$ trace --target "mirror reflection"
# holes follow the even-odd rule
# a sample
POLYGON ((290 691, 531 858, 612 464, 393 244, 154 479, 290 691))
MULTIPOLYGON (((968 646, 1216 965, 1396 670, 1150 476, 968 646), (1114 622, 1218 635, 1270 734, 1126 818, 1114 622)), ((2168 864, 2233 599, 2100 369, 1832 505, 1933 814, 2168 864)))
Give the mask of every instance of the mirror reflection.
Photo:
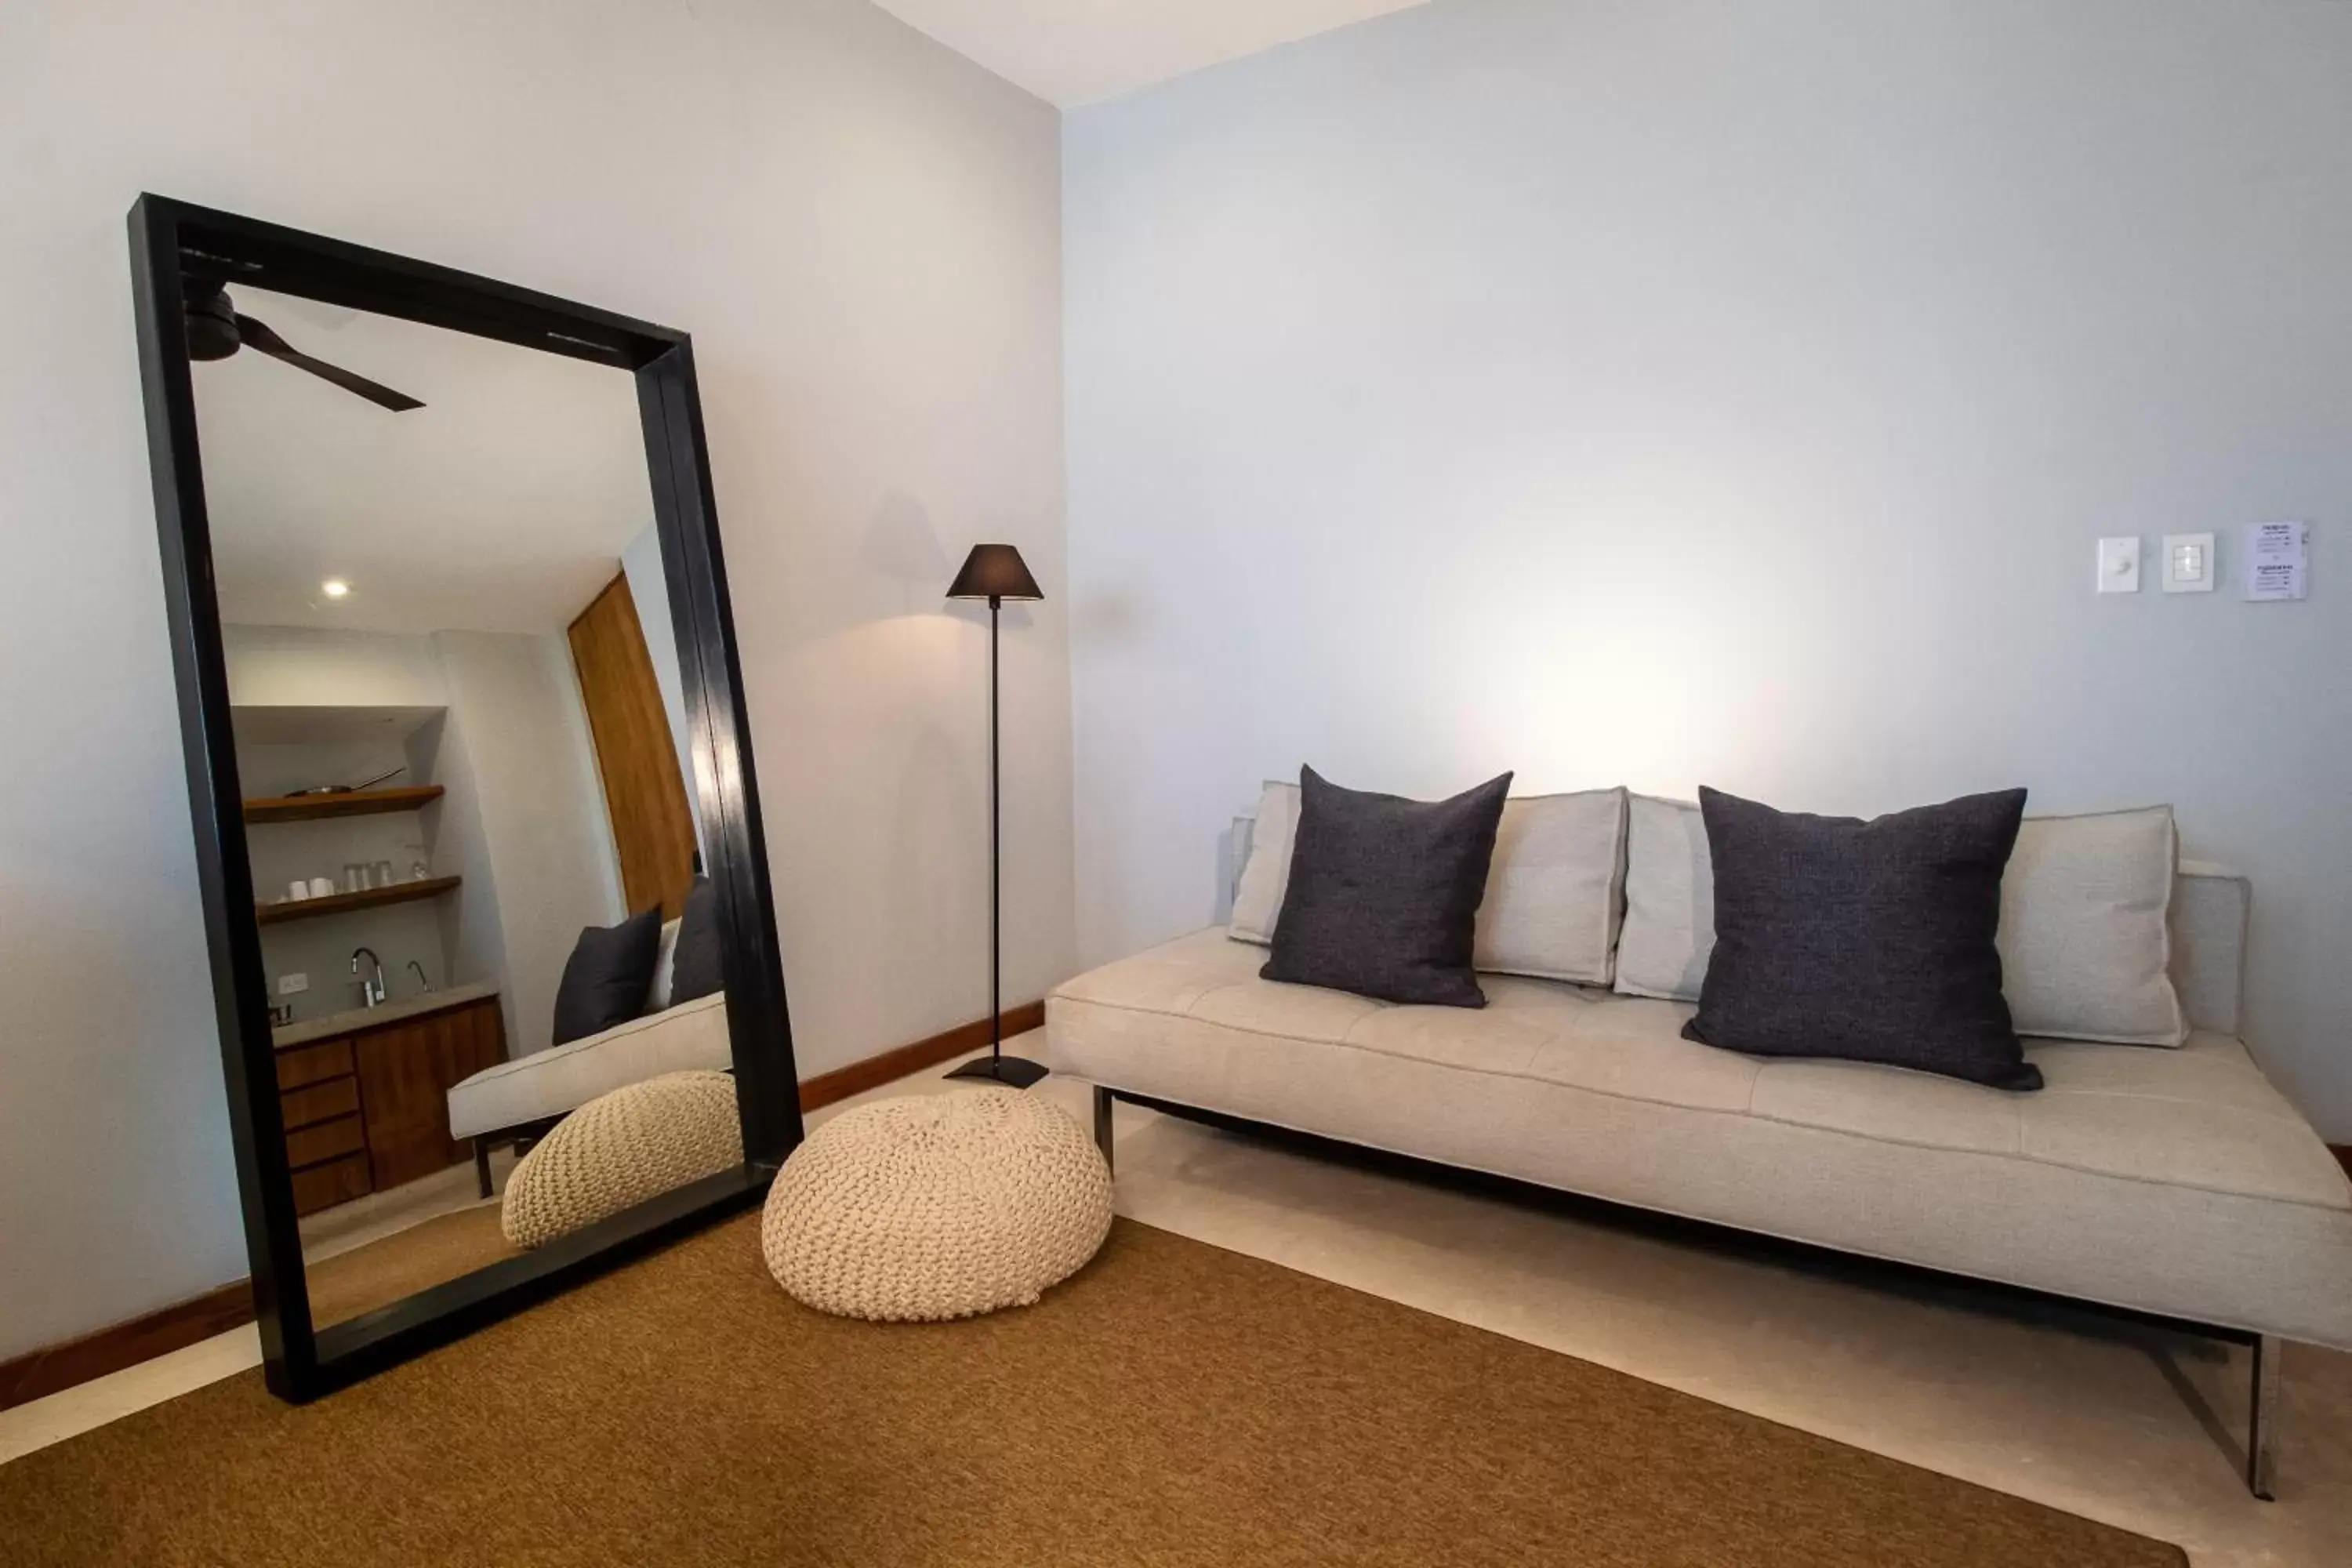
POLYGON ((315 1322, 323 1327, 570 1234, 741 1160, 714 899, 702 880, 689 728, 632 376, 598 364, 236 285, 191 284, 187 306, 206 495, 280 1105, 315 1322))

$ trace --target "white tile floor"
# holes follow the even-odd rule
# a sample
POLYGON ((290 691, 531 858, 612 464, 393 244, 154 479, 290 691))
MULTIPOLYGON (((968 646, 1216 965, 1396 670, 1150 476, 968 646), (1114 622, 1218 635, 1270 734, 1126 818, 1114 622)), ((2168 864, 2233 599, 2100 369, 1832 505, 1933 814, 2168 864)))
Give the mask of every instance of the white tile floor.
MULTIPOLYGON (((478 1196, 478 1175, 470 1160, 406 1184, 377 1193, 314 1214, 300 1221, 306 1261, 316 1263, 362 1247, 436 1217, 486 1202, 478 1196)), ((491 1160, 494 1191, 501 1191, 515 1161, 510 1148, 494 1150, 491 1160)))
MULTIPOLYGON (((2237 1477, 2245 1393, 2244 1351, 2022 1306, 1961 1289, 1895 1289, 1545 1208, 1530 1207, 1337 1165, 1123 1105, 1118 1114, 1118 1209, 1133 1218, 1570 1354, 1889 1456, 2182 1544, 2200 1568, 2352 1563, 2352 1356, 2292 1346, 2286 1363, 2278 1502, 2254 1501, 2237 1477)), ((1 1460, 255 1364, 258 1352, 249 1328, 0 1415, 1 1460)), ((1037 1090, 1086 1120, 1087 1086, 1056 1076, 1037 1090)), ((934 1071, 859 1097, 948 1089, 934 1071)))

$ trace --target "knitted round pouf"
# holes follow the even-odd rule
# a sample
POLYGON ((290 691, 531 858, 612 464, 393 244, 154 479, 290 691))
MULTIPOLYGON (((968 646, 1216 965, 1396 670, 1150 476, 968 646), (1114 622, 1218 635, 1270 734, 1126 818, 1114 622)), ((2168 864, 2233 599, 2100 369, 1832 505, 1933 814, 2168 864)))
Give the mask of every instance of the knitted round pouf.
POLYGON ((887 1100, 847 1110, 819 1127, 791 1154, 773 1184, 764 1210, 761 1240, 768 1268, 788 1293, 809 1306, 837 1315, 880 1321, 935 1321, 975 1315, 1038 1300, 1042 1291, 1081 1268, 1103 1244, 1112 1218, 1112 1177, 1101 1155, 1074 1118, 1032 1093, 988 1088, 887 1100))
POLYGON ((517 1247, 535 1247, 695 1180, 740 1165, 743 1158, 735 1080, 725 1071, 694 1070, 663 1075, 604 1094, 572 1111, 517 1164, 509 1177, 500 1214, 505 1239, 517 1247))

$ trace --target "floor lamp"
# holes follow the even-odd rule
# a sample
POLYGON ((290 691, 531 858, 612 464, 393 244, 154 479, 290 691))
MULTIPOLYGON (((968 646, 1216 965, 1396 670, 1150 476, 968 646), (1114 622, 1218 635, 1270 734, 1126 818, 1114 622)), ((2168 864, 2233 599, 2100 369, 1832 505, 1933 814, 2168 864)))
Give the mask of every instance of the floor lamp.
POLYGON ((945 1076, 950 1078, 982 1079, 1025 1089, 1045 1077, 1049 1069, 1037 1062, 1003 1055, 1001 989, 1001 836, 998 672, 999 611, 1005 600, 1034 602, 1043 600, 1042 593, 1016 549, 1006 543, 975 544, 947 593, 949 599, 987 600, 990 616, 989 707, 991 863, 990 1057, 974 1059, 945 1076))

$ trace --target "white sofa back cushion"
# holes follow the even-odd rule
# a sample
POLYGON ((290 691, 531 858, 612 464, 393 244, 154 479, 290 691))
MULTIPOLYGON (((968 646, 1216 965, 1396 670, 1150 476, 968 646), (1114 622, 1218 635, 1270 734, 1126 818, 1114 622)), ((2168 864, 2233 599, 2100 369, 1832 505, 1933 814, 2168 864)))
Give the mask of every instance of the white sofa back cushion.
POLYGON ((664 1011, 669 1007, 674 976, 676 947, 682 921, 677 918, 663 923, 658 935, 656 962, 643 1011, 649 1014, 664 1011))
POLYGON ((1285 898, 1301 795, 1297 784, 1268 780, 1265 784, 1251 832, 1249 853, 1235 888, 1228 930, 1230 936, 1263 945, 1269 943, 1285 898))
POLYGON ((2169 913, 2178 867, 2177 832, 2168 805, 2089 815, 2025 818, 2004 876, 1999 937, 2005 994, 2019 1034, 2112 1043, 2177 1046, 2187 1040, 2188 1027, 2170 974, 2169 913))
MULTIPOLYGON (((2178 864, 2176 833, 2168 806, 2079 816, 2027 817, 2005 874, 1999 942, 2005 991, 2020 1035, 2178 1047, 2189 1031, 2170 974, 2169 910, 2178 864)), ((1613 985, 1622 994, 1696 1002, 1714 942, 1711 862, 1702 818, 1696 805, 1634 795, 1630 801, 1625 911, 1613 985)))
MULTIPOLYGON (((1508 799, 1502 814, 1484 900, 1477 914, 1475 969, 1605 986, 1610 982, 1624 860, 1625 791, 1613 789, 1508 799)), ((1249 853, 1235 889, 1228 934, 1252 942, 1269 943, 1286 892, 1300 796, 1296 784, 1266 783, 1251 834, 1249 853)))
POLYGON ((1714 942, 1712 868, 1708 842, 1697 805, 1633 794, 1629 799, 1624 911, 1614 972, 1613 989, 1625 994, 1696 1002, 1714 942))
POLYGON ((1477 914, 1474 969, 1600 985, 1610 984, 1617 938, 1624 854, 1626 791, 1612 789, 1508 799, 1502 813, 1484 900, 1477 914))

